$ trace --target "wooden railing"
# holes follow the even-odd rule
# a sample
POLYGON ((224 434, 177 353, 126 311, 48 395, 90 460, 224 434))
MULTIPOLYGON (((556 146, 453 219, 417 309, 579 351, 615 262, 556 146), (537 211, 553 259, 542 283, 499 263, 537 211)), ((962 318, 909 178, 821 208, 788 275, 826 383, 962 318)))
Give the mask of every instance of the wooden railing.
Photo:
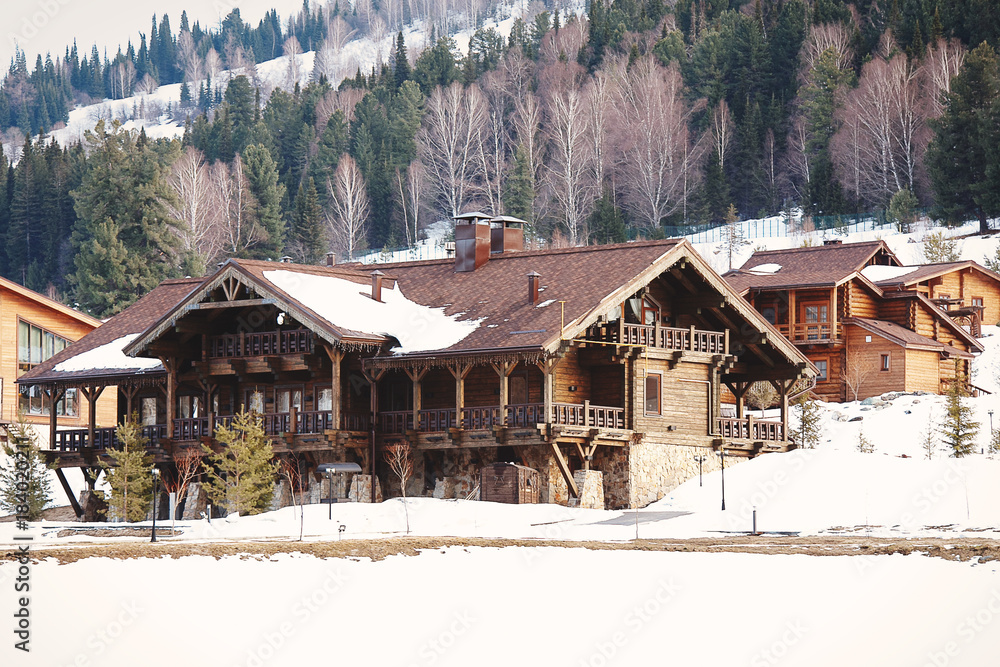
POLYGON ((831 323, 796 323, 793 328, 786 324, 775 325, 779 332, 789 340, 793 342, 814 341, 823 341, 841 339, 842 327, 838 322, 835 332, 831 323))
POLYGON ((711 353, 712 354, 728 354, 728 340, 725 332, 700 330, 693 327, 685 328, 666 327, 658 325, 648 325, 630 324, 619 321, 595 325, 589 329, 587 335, 588 339, 600 342, 674 350, 711 353))
POLYGON ((512 427, 532 427, 537 424, 545 422, 544 413, 544 404, 540 403, 529 403, 527 404, 511 404, 507 406, 507 426, 512 427))
MULTIPOLYGON (((88 429, 58 430, 56 435, 55 450, 69 452, 77 451, 88 445, 88 429)), ((95 428, 93 448, 100 450, 111 448, 117 448, 119 444, 116 427, 95 428)), ((160 440, 166 437, 166 425, 143 426, 142 433, 147 442, 147 446, 157 446, 160 440)))
POLYGON ((173 420, 173 439, 177 441, 186 441, 199 440, 203 437, 208 437, 212 435, 213 429, 209 419, 205 418, 186 418, 173 420))
POLYGON ((784 426, 781 422, 766 420, 757 420, 752 417, 748 417, 743 419, 725 418, 718 420, 720 436, 725 439, 763 441, 784 441, 784 426))
POLYGON ((560 424, 604 428, 625 429, 625 409, 621 408, 595 405, 586 402, 582 404, 553 403, 553 423, 560 424))
POLYGON ((419 411, 419 430, 432 432, 443 431, 456 427, 455 409, 431 409, 419 411))
POLYGON ((353 431, 369 431, 371 427, 370 412, 342 412, 340 428, 344 430, 353 431))
POLYGON ((267 413, 262 415, 264 430, 267 435, 276 435, 289 432, 291 423, 291 413, 267 413))
POLYGON ((463 428, 473 430, 478 430, 489 429, 502 424, 501 415, 499 406, 491 406, 487 407, 472 407, 463 409, 463 428))
POLYGON ((412 429, 413 423, 413 410, 407 411, 397 411, 379 412, 378 418, 380 432, 394 434, 400 434, 412 429))
POLYGON ((300 354, 311 353, 313 349, 313 333, 307 329, 217 335, 208 338, 208 355, 212 358, 223 358, 257 356, 300 354))

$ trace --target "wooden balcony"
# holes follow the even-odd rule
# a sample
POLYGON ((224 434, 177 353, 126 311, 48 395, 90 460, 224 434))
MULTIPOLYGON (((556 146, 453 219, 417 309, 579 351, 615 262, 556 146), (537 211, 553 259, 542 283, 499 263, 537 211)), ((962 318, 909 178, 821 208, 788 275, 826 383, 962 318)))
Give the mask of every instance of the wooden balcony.
POLYGON ((785 442, 784 426, 780 421, 758 420, 751 416, 743 419, 725 418, 718 420, 718 432, 722 438, 729 440, 744 440, 758 442, 785 442))
MULTIPOLYGON (((74 429, 57 431, 54 450, 64 452, 77 452, 86 447, 90 446, 97 450, 103 450, 111 448, 118 448, 117 427, 109 427, 94 429, 94 443, 89 446, 88 439, 89 433, 88 429, 74 429)), ((166 425, 151 425, 142 428, 143 437, 151 444, 155 445, 162 439, 166 437, 166 425)))
POLYGON ((644 325, 624 323, 620 321, 595 325, 587 331, 587 339, 597 342, 692 352, 701 352, 713 354, 728 354, 728 339, 727 332, 700 330, 694 327, 686 328, 666 327, 658 325, 644 325))
POLYGON ((792 329, 786 324, 775 325, 779 332, 790 341, 797 344, 810 344, 840 342, 842 334, 842 326, 838 323, 835 331, 831 323, 822 322, 820 323, 796 323, 792 329))
MULTIPOLYGON (((279 436, 301 434, 322 434, 334 429, 332 411, 294 411, 280 413, 266 413, 261 416, 265 434, 269 436, 279 436)), ((204 437, 214 437, 216 426, 230 426, 234 418, 232 415, 220 415, 212 417, 174 420, 174 441, 199 440, 204 437)), ((369 413, 345 412, 341 414, 340 430, 352 431, 368 431, 370 427, 369 413)))
MULTIPOLYGON (((540 403, 506 405, 505 409, 506 419, 502 422, 500 406, 467 407, 462 410, 461 428, 468 430, 485 430, 500 426, 515 427, 531 427, 544 422, 544 404, 540 403)), ((552 424, 615 429, 625 429, 625 409, 621 408, 583 404, 554 403, 552 407, 552 424)), ((421 432, 440 432, 459 427, 455 415, 455 409, 419 410, 419 428, 413 429, 413 411, 389 411, 379 413, 379 425, 382 433, 399 434, 414 430, 421 432)))
POLYGON ((208 356, 213 359, 304 354, 313 352, 314 339, 313 334, 309 329, 229 334, 208 337, 208 356))

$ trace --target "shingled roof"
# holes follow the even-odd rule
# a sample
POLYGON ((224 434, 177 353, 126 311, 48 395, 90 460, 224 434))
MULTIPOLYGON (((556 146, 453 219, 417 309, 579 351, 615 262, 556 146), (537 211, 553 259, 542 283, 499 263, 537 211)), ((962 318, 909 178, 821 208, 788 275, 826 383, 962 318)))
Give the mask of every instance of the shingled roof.
POLYGON ((147 364, 137 364, 130 368, 109 368, 74 371, 59 371, 55 368, 64 362, 128 336, 140 333, 160 318, 164 312, 179 301, 203 280, 199 277, 165 281, 124 311, 110 319, 87 335, 20 377, 16 382, 27 385, 59 383, 72 384, 83 377, 94 380, 111 381, 138 374, 153 375, 165 373, 163 367, 143 368, 147 364))
MULTIPOLYGON (((1000 282, 1000 274, 996 273, 972 260, 965 261, 936 263, 907 267, 910 271, 896 274, 882 279, 877 279, 877 272, 873 272, 872 277, 875 283, 884 289, 909 287, 921 282, 955 271, 965 269, 972 269, 980 272, 1000 282)), ((862 271, 867 275, 869 271, 862 271)))
POLYGON ((891 265, 901 265, 884 241, 880 241, 816 246, 755 252, 740 269, 724 273, 724 277, 742 296, 752 289, 779 289, 813 287, 833 287, 849 279, 866 266, 878 255, 891 265))
POLYGON ((948 357, 974 358, 973 354, 918 334, 893 322, 864 318, 847 318, 844 323, 853 324, 906 348, 933 351, 943 353, 948 357))

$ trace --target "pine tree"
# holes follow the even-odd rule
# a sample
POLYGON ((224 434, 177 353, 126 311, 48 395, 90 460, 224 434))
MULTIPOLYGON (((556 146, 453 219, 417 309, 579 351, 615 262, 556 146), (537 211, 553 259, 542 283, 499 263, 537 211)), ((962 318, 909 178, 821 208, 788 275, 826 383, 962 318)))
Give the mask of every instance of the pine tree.
POLYGON ((395 87, 397 90, 411 77, 411 68, 409 64, 405 42, 402 30, 397 33, 395 50, 393 56, 394 77, 395 87))
POLYGON ((989 447, 989 452, 992 457, 1000 453, 1000 429, 994 429, 992 432, 989 447))
POLYGON ((0 508, 10 513, 25 517, 29 521, 37 521, 41 519, 45 508, 51 500, 51 489, 46 467, 38 445, 36 435, 32 427, 26 420, 23 413, 19 413, 17 422, 7 428, 9 441, 3 445, 3 450, 8 458, 0 467, 0 508))
POLYGON ((228 511, 243 514, 256 514, 267 510, 272 499, 278 465, 275 461, 271 444, 264 431, 260 415, 241 411, 228 426, 217 427, 215 438, 223 448, 217 455, 208 446, 203 446, 206 455, 205 469, 208 480, 205 486, 206 493, 215 503, 224 505, 228 511))
POLYGON ((323 220, 319 200, 319 196, 313 179, 309 178, 306 186, 301 185, 296 195, 294 206, 293 222, 291 232, 292 239, 300 260, 307 264, 315 264, 319 262, 325 251, 323 220))
POLYGON ((268 149, 263 144, 255 144, 247 147, 243 154, 243 158, 251 191, 258 204, 258 215, 260 224, 267 234, 267 239, 256 246, 256 253, 259 258, 276 259, 280 257, 284 249, 285 237, 285 225, 281 209, 281 202, 285 195, 285 186, 279 183, 277 167, 268 149))
POLYGON ((627 238, 626 228, 622 212, 614 203, 613 194, 609 191, 605 191, 604 195, 595 202, 594 209, 587 220, 587 226, 592 240, 598 244, 619 243, 624 242, 627 238))
POLYGON ((928 418, 926 426, 921 439, 921 447, 925 453, 926 458, 929 460, 933 459, 934 454, 937 449, 938 442, 936 425, 934 419, 934 410, 928 411, 928 418))
POLYGON ((821 409, 815 400, 807 395, 799 400, 797 406, 799 411, 798 446, 809 449, 814 448, 819 444, 821 433, 821 409))
POLYGON ((152 475, 153 457, 146 447, 147 439, 143 436, 141 423, 135 414, 131 418, 117 427, 117 435, 121 448, 111 448, 106 451, 111 463, 102 463, 111 492, 109 507, 114 516, 127 521, 141 521, 147 516, 152 498, 152 475))
POLYGON ((503 202, 506 213, 510 215, 527 221, 529 225, 533 223, 533 207, 535 195, 534 181, 527 155, 523 145, 519 145, 516 151, 513 167, 509 174, 505 185, 503 202))
POLYGON ((959 261, 960 257, 958 250, 958 244, 956 240, 946 237, 941 230, 928 235, 924 241, 923 254, 926 263, 954 262, 959 261))
POLYGON ((951 449, 953 457, 963 457, 973 453, 980 426, 973 418, 974 411, 970 406, 963 404, 962 399, 964 395, 964 380, 959 374, 956 366, 956 375, 949 388, 947 396, 946 412, 940 433, 945 443, 951 449))
POLYGON ((169 216, 165 203, 175 196, 163 177, 164 161, 148 142, 143 145, 142 136, 122 129, 117 120, 108 131, 103 121, 99 121, 94 131, 86 134, 90 155, 80 187, 73 192, 78 219, 73 236, 75 271, 71 277, 79 304, 100 317, 119 312, 176 272, 179 238, 175 232, 180 223, 169 216))

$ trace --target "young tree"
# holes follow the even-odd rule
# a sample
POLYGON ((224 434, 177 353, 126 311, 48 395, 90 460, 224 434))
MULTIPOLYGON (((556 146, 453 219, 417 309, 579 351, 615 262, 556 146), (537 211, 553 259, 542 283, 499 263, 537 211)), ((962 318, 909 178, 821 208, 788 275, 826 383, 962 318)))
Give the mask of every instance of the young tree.
POLYGON ((734 205, 730 204, 726 212, 724 220, 725 226, 723 230, 722 248, 725 252, 728 260, 728 269, 732 271, 734 258, 744 246, 750 245, 751 242, 747 239, 742 226, 738 222, 738 214, 734 205))
POLYGON ((853 396, 853 401, 858 401, 860 392, 863 385, 876 370, 875 358, 852 347, 847 352, 845 365, 841 375, 842 381, 848 390, 853 396))
POLYGON ((216 439, 223 450, 216 455, 209 447, 203 445, 206 461, 205 471, 208 481, 205 486, 206 493, 215 503, 223 504, 229 512, 244 514, 257 514, 267 510, 272 499, 278 464, 273 461, 274 455, 270 441, 264 431, 261 416, 242 411, 234 417, 230 426, 217 426, 216 439))
POLYGON ((860 453, 875 453, 875 445, 863 434, 863 429, 859 429, 857 448, 860 453))
POLYGON ((921 437, 921 447, 925 453, 926 458, 929 460, 933 459, 934 454, 937 450, 938 443, 937 430, 937 424, 934 415, 935 412, 932 408, 928 413, 927 423, 921 437))
POLYGON ((150 506, 153 482, 152 477, 153 457, 146 447, 147 441, 142 432, 142 425, 136 414, 117 427, 117 437, 121 447, 108 449, 107 453, 110 463, 101 463, 111 490, 110 509, 114 516, 126 521, 141 521, 146 517, 150 506))
POLYGON ((778 394, 774 387, 770 382, 764 381, 760 381, 752 384, 743 397, 749 407, 762 411, 771 407, 777 400, 778 394))
POLYGON ((909 233, 912 225, 916 219, 916 209, 919 203, 916 197, 911 190, 904 188, 894 194, 889 204, 888 213, 887 217, 896 225, 900 233, 909 233))
POLYGON ((201 471, 203 457, 203 453, 195 449, 188 449, 174 457, 176 475, 172 477, 164 477, 163 482, 166 492, 175 494, 175 512, 177 512, 187 495, 190 485, 201 471))
MULTIPOLYGON (((302 477, 300 471, 298 460, 294 458, 286 458, 281 460, 280 465, 280 473, 288 484, 293 508, 295 508, 302 491, 302 477)), ((332 495, 332 488, 330 492, 332 495)))
POLYGON ((328 180, 327 187, 332 209, 327 213, 327 222, 334 248, 346 254, 350 260, 354 260, 354 253, 363 247, 369 208, 369 202, 363 177, 354 159, 346 154, 340 160, 332 181, 328 180))
POLYGON ((942 425, 939 431, 945 443, 951 449, 953 457, 963 457, 973 453, 980 426, 973 418, 974 413, 972 408, 961 401, 964 395, 964 380, 958 373, 956 367, 956 375, 951 384, 947 395, 946 412, 942 425))
POLYGON ((810 397, 807 392, 797 403, 799 415, 798 442, 799 446, 809 449, 814 448, 819 444, 821 433, 821 409, 815 400, 810 397))
POLYGON ((7 428, 8 442, 3 445, 3 451, 8 458, 0 467, 0 509, 24 518, 28 521, 37 521, 42 518, 44 510, 51 500, 51 489, 46 467, 38 445, 36 435, 32 427, 24 418, 24 414, 19 412, 17 422, 7 428))
POLYGON ((1000 429, 994 429, 991 435, 989 447, 989 452, 992 457, 1000 453, 1000 429))
POLYGON ((930 234, 924 239, 923 255, 926 263, 954 262, 960 259, 957 241, 945 236, 943 232, 938 231, 930 234))
POLYGON ((292 241, 290 245, 294 247, 299 260, 306 264, 315 264, 319 262, 325 250, 324 233, 324 226, 319 198, 314 181, 311 176, 306 183, 300 185, 295 198, 290 234, 292 241))
POLYGON ((408 516, 408 509, 405 501, 406 495, 406 484, 413 471, 413 463, 409 444, 402 443, 398 443, 389 446, 385 449, 384 458, 389 467, 391 472, 396 476, 399 481, 401 490, 401 494, 403 498, 404 512, 406 519, 406 530, 408 535, 410 530, 408 516))

